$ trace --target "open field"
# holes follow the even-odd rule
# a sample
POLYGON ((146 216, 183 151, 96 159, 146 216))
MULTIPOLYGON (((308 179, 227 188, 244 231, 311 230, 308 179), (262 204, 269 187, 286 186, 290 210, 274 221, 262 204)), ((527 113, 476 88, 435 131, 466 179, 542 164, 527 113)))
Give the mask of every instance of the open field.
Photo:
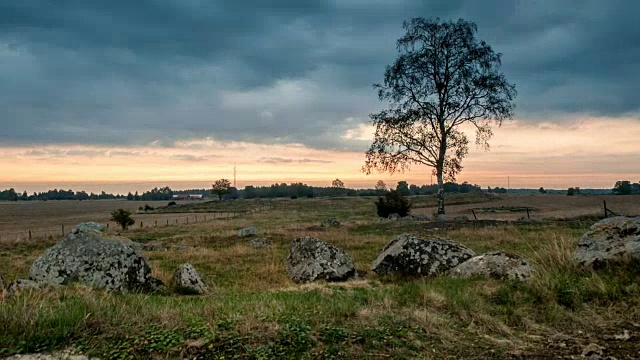
MULTIPOLYGON (((34 237, 58 236, 62 234, 62 225, 67 231, 75 224, 88 221, 95 221, 110 226, 116 226, 110 219, 110 213, 114 210, 121 208, 132 212, 136 221, 135 227, 139 227, 141 222, 146 227, 154 226, 156 222, 160 225, 182 223, 200 221, 206 219, 213 219, 214 214, 205 212, 197 214, 135 214, 139 207, 147 205, 154 207, 166 206, 168 201, 140 201, 106 200, 82 201, 65 200, 55 201, 0 202, 0 241, 17 241, 28 238, 29 229, 34 237)), ((218 212, 215 217, 227 217, 232 213, 218 212)), ((181 201, 178 205, 194 203, 190 201, 181 201)))
MULTIPOLYGON (((169 295, 111 294, 77 285, 0 300, 0 355, 73 347, 102 358, 229 358, 252 359, 288 358, 359 359, 512 359, 580 358, 583 349, 592 342, 604 348, 603 354, 620 359, 640 358, 640 268, 597 272, 578 270, 569 261, 570 252, 590 224, 566 226, 559 222, 435 230, 424 223, 408 221, 378 222, 372 198, 355 198, 279 200, 270 203, 271 209, 234 218, 163 227, 128 230, 122 234, 142 243, 156 239, 166 245, 181 244, 197 247, 192 251, 165 251, 145 253, 157 277, 168 283, 177 264, 191 262, 214 291, 211 295, 195 297, 169 295), (505 250, 525 256, 536 266, 535 278, 525 283, 479 279, 462 280, 443 277, 432 279, 406 279, 376 276, 369 268, 383 247, 395 236, 406 231, 424 237, 434 234, 451 238, 480 253, 492 250, 505 250), (345 249, 353 258, 361 279, 343 283, 293 284, 283 271, 292 239, 306 235, 313 236, 345 249), (274 242, 269 248, 253 248, 235 235, 238 228, 256 225, 260 235, 274 242), (327 217, 341 220, 341 227, 325 229, 316 226, 327 217)), ((482 202, 449 206, 463 213, 471 207, 534 206, 538 216, 579 207, 594 211, 599 197, 563 197, 551 196, 510 196, 494 199, 474 198, 482 202), (545 205, 554 198, 558 204, 545 205)), ((0 243, 0 272, 9 280, 28 277, 29 265, 58 238, 43 238, 28 242, 0 243)), ((635 198, 605 197, 613 212, 628 205, 630 213, 636 211, 635 198)), ((432 198, 415 199, 418 212, 432 213, 432 198)), ((468 202, 469 197, 451 197, 452 202, 468 202)))

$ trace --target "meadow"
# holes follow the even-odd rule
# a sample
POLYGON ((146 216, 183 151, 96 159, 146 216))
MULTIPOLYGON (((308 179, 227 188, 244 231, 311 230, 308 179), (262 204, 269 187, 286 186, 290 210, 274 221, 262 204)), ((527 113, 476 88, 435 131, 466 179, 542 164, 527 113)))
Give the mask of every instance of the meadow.
MULTIPOLYGON (((276 358, 423 359, 548 358, 579 357, 589 344, 597 344, 604 355, 624 359, 640 358, 640 268, 593 272, 575 268, 569 259, 578 239, 601 214, 601 197, 544 195, 522 196, 453 195, 448 198, 450 215, 469 214, 471 209, 532 207, 533 222, 505 222, 483 227, 473 222, 444 226, 415 221, 378 221, 372 198, 284 199, 260 202, 266 209, 235 217, 156 227, 133 228, 121 233, 137 242, 161 241, 169 250, 145 253, 156 277, 168 282, 177 264, 192 263, 213 291, 210 295, 194 296, 132 294, 112 294, 75 284, 65 288, 28 293, 0 301, 0 355, 71 348, 101 358, 135 359, 140 358, 216 358, 263 359, 276 358), (500 249, 527 257, 537 269, 534 278, 524 283, 482 279, 453 279, 445 276, 431 279, 411 279, 376 276, 369 268, 385 244, 401 233, 411 233, 422 237, 443 236, 469 246, 478 253, 500 249), (354 259, 360 278, 343 283, 316 283, 298 286, 288 279, 284 270, 291 240, 308 234, 344 249, 354 259), (270 247, 254 248, 236 235, 238 228, 257 226, 260 236, 273 241, 270 247), (340 228, 321 228, 319 223, 328 218, 340 220, 340 228), (176 244, 194 246, 190 251, 170 250, 176 244), (577 221, 556 221, 571 218, 577 221)), ((26 278, 32 261, 61 236, 45 236, 28 240, 0 242, 0 272, 6 280, 26 278)), ((604 197, 612 211, 640 214, 636 197, 604 197)), ((415 213, 431 214, 435 208, 434 197, 414 198, 415 213)), ((113 208, 74 216, 73 221, 103 220, 113 208)), ((513 211, 478 212, 488 219, 524 215, 513 211)), ((228 211, 229 203, 209 203, 202 212, 228 211)), ((255 209, 253 200, 239 200, 236 205, 255 209)), ((136 220, 160 214, 133 215, 136 220)))

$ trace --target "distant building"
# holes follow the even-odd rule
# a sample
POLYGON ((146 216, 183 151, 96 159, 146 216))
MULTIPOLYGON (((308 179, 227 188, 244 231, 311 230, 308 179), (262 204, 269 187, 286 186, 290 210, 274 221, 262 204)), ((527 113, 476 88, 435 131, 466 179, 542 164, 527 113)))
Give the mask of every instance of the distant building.
POLYGON ((203 199, 203 195, 199 194, 182 194, 178 195, 173 195, 172 199, 175 200, 201 200, 203 199))

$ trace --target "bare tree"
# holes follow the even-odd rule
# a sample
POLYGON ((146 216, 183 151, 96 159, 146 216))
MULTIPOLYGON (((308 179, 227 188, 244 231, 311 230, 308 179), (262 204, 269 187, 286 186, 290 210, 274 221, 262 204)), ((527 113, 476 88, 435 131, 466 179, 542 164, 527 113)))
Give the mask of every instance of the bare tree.
POLYGON ((438 182, 438 215, 445 215, 444 192, 444 181, 453 181, 462 168, 461 162, 468 152, 468 140, 460 125, 470 124, 476 131, 476 144, 488 150, 492 123, 501 124, 503 120, 512 118, 516 94, 515 85, 508 83, 504 75, 500 72, 501 54, 495 53, 488 44, 475 38, 477 30, 476 24, 461 19, 456 22, 433 19, 415 18, 403 24, 406 34, 397 41, 398 56, 394 63, 386 68, 383 84, 373 85, 378 91, 379 99, 388 103, 388 109, 369 115, 376 129, 373 143, 366 153, 366 162, 362 170, 369 175, 373 169, 383 172, 405 171, 413 164, 432 166, 438 182))
POLYGON ((222 196, 226 194, 231 192, 231 184, 229 180, 227 179, 219 179, 221 180, 216 180, 212 185, 212 193, 213 193, 219 196, 219 200, 222 201, 222 196))

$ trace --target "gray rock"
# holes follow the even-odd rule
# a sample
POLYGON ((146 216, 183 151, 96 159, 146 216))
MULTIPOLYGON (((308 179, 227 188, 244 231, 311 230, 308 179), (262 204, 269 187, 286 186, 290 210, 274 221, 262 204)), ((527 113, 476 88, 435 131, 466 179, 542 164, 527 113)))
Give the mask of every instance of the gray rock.
POLYGON ((293 240, 287 262, 287 266, 286 270, 289 277, 296 283, 306 283, 318 280, 333 281, 343 281, 357 276, 352 258, 342 250, 316 238, 308 237, 302 237, 293 240))
POLYGON ((254 238, 256 239, 252 239, 249 244, 251 246, 255 248, 259 248, 266 247, 271 245, 271 241, 265 238, 254 238))
POLYGON ((254 227, 249 227, 241 229, 238 232, 238 236, 241 237, 247 237, 255 235, 257 235, 257 229, 254 227))
POLYGON ((167 250, 165 246, 159 241, 151 241, 142 244, 142 250, 147 251, 165 251, 167 250))
POLYGON ((340 221, 339 221, 335 219, 325 219, 321 224, 322 227, 338 227, 341 225, 340 221))
POLYGON ((402 217, 399 214, 395 213, 388 215, 388 219, 393 221, 398 220, 402 217))
POLYGON ((96 222, 87 222, 83 223, 80 223, 73 228, 78 229, 84 231, 88 231, 88 230, 97 232, 98 233, 102 233, 107 229, 103 225, 96 222))
POLYGON ((457 222, 466 222, 470 221, 469 217, 468 217, 465 215, 460 215, 458 216, 457 216, 453 219, 457 222))
POLYGON ((372 270, 379 274, 389 274, 394 273, 407 276, 435 276, 445 272, 476 255, 472 250, 462 245, 443 238, 435 237, 435 236, 428 239, 421 239, 408 234, 404 234, 398 236, 388 244, 386 246, 372 265, 372 270))
POLYGON ((19 279, 9 284, 6 290, 7 292, 7 296, 16 296, 24 292, 28 292, 36 290, 40 290, 47 286, 45 284, 39 283, 35 281, 22 279, 19 279))
POLYGON ((454 277, 467 278, 477 276, 498 279, 521 280, 527 280, 533 276, 533 268, 526 259, 517 255, 499 251, 497 252, 492 252, 473 257, 450 270, 449 274, 454 277))
POLYGON ((635 218, 619 217, 612 217, 600 221, 591 226, 588 232, 581 237, 573 254, 573 260, 578 264, 590 268, 597 268, 609 265, 613 265, 629 261, 638 264, 640 263, 640 217, 635 218))
POLYGON ((425 215, 415 215, 411 216, 412 220, 417 221, 429 221, 431 220, 429 216, 425 215))
POLYGON ((152 280, 150 266, 137 250, 117 239, 109 239, 97 232, 76 227, 59 242, 49 249, 32 264, 30 271, 30 279, 39 282, 64 285, 76 281, 95 287, 115 291, 128 291, 136 289, 145 290, 154 290, 158 281, 152 280))
POLYGON ((191 246, 181 245, 173 245, 172 248, 172 250, 177 251, 187 251, 194 250, 195 248, 191 246))
POLYGON ((176 270, 173 276, 171 284, 175 291, 181 294, 190 295, 199 295, 207 293, 209 291, 207 285, 203 281, 198 273, 191 264, 180 264, 176 270))
POLYGON ((444 214, 438 214, 436 220, 437 218, 437 221, 443 222, 448 220, 447 216, 444 214))

